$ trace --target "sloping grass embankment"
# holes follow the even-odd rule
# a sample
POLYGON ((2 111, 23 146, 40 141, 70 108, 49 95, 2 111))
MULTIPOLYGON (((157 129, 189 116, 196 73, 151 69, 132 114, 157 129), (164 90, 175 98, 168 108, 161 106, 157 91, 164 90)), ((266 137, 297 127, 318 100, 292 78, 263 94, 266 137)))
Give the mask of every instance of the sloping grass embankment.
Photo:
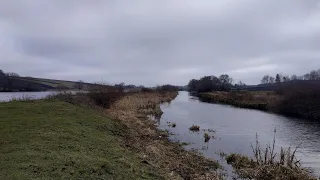
POLYGON ((54 101, 43 100, 39 101, 0 103, 0 179, 164 179, 158 172, 156 168, 142 162, 138 156, 122 146, 119 132, 126 131, 124 126, 108 118, 100 112, 89 108, 82 107, 59 101, 54 101))

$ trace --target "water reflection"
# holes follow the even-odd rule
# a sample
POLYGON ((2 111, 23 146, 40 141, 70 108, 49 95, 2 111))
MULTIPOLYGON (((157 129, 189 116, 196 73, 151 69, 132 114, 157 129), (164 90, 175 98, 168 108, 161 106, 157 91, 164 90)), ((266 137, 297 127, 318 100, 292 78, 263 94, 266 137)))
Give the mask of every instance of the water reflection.
MULTIPOLYGON (((216 159, 221 159, 221 152, 228 153, 237 153, 246 154, 252 157, 252 151, 250 144, 255 142, 256 138, 256 132, 259 136, 259 142, 263 145, 273 141, 273 132, 275 128, 277 129, 276 138, 276 148, 285 147, 296 147, 302 142, 300 149, 298 150, 297 157, 302 159, 302 162, 305 167, 312 167, 320 175, 320 125, 318 122, 289 118, 276 115, 264 112, 253 110, 234 108, 229 106, 205 103, 201 102, 196 98, 192 97, 186 92, 180 92, 177 98, 169 104, 163 104, 161 107, 164 113, 158 123, 160 128, 164 129, 168 129, 175 135, 169 136, 173 140, 192 143, 185 148, 189 149, 198 149, 204 156, 216 159), (207 129, 214 130, 209 134, 215 136, 205 143, 204 137, 207 129), (197 125, 201 126, 201 131, 195 133, 189 131, 190 126, 197 125), (168 127, 167 122, 176 123, 176 128, 168 127)), ((231 167, 226 166, 227 169, 231 167)))

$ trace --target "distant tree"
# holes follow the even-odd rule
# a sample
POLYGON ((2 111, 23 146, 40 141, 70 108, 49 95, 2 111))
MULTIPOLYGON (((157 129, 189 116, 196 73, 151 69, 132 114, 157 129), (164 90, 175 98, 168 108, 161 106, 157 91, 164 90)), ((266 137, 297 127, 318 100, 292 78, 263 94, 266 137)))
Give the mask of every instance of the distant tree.
POLYGON ((293 81, 294 80, 298 80, 299 79, 298 76, 294 74, 294 75, 291 76, 291 80, 293 81))
POLYGON ((199 80, 193 79, 189 81, 188 86, 188 90, 191 91, 197 91, 197 87, 199 83, 199 80))
POLYGON ((136 88, 136 86, 131 84, 130 85, 126 85, 125 88, 131 89, 136 88))
POLYGON ((273 83, 271 84, 275 83, 275 78, 271 76, 269 78, 269 83, 273 83))
POLYGON ((178 91, 179 89, 179 87, 177 86, 172 85, 168 84, 160 86, 157 86, 156 90, 161 91, 178 91))
POLYGON ((203 92, 218 91, 229 91, 233 85, 232 86, 233 80, 229 75, 225 74, 222 75, 218 77, 214 76, 205 76, 203 77, 198 80, 194 79, 190 80, 187 86, 189 91, 203 92))
POLYGON ((280 75, 278 74, 277 73, 275 80, 276 83, 280 83, 281 81, 280 75))
POLYGON ((308 73, 304 75, 303 76, 303 80, 310 80, 310 74, 308 73))
POLYGON ((0 76, 5 76, 5 75, 4 71, 0 69, 0 76))
POLYGON ((231 84, 232 84, 232 80, 233 81, 231 77, 228 76, 230 75, 224 74, 219 76, 219 81, 220 79, 221 84, 228 84, 226 85, 231 84))
POLYGON ((16 73, 12 72, 9 72, 4 74, 7 76, 14 77, 19 77, 20 75, 16 73))
POLYGON ((197 87, 196 91, 199 92, 209 92, 216 89, 213 79, 217 77, 211 76, 205 76, 200 79, 198 85, 197 83, 197 87))
POLYGON ((229 75, 225 74, 221 75, 220 74, 219 79, 221 87, 221 90, 229 90, 231 88, 233 80, 229 75))
POLYGON ((236 88, 242 89, 240 88, 246 86, 246 84, 241 81, 240 81, 233 86, 236 88))
POLYGON ((119 84, 115 84, 114 87, 118 88, 123 90, 125 87, 125 83, 123 82, 119 84))
POLYGON ((289 82, 290 81, 290 77, 288 75, 284 75, 282 78, 283 82, 289 82))
POLYGON ((264 75, 261 81, 261 84, 268 84, 270 79, 270 76, 269 75, 265 75, 265 77, 264 75))
POLYGON ((246 84, 241 81, 239 81, 238 84, 240 86, 246 86, 246 84))
POLYGON ((320 74, 317 73, 319 72, 314 70, 309 73, 310 77, 309 75, 309 80, 316 80, 320 79, 320 74))
POLYGON ((76 87, 78 90, 82 90, 83 88, 83 84, 85 83, 81 80, 80 80, 76 83, 76 87))

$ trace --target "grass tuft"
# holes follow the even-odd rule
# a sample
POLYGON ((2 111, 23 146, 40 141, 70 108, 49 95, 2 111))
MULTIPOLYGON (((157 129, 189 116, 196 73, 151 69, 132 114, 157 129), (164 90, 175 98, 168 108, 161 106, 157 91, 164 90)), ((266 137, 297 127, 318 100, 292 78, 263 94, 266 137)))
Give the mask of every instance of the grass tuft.
POLYGON ((282 147, 280 152, 275 152, 275 135, 271 146, 270 142, 265 149, 261 148, 258 138, 256 135, 256 142, 255 146, 251 145, 253 151, 254 157, 253 159, 246 156, 234 153, 226 156, 227 163, 232 165, 235 171, 239 178, 248 179, 270 180, 275 179, 287 179, 308 180, 312 180, 316 178, 312 177, 310 171, 306 169, 301 167, 300 161, 296 158, 295 154, 299 146, 292 151, 290 147, 286 149, 282 147))

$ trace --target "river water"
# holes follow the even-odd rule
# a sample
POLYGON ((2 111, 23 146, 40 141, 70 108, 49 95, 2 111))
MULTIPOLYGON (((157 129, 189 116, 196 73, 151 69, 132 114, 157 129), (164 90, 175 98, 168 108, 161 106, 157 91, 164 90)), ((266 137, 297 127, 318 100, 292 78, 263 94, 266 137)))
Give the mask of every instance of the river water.
POLYGON ((23 98, 38 99, 45 98, 47 96, 51 94, 55 94, 59 92, 49 91, 45 91, 43 92, 0 92, 0 101, 4 101, 5 102, 9 101, 13 99, 19 99, 23 98))
POLYGON ((302 160, 303 166, 312 168, 316 176, 320 175, 320 123, 312 121, 307 121, 299 119, 290 118, 255 110, 242 109, 224 105, 205 103, 189 95, 189 92, 179 92, 177 98, 170 103, 161 105, 161 108, 164 113, 158 121, 160 129, 167 129, 172 133, 170 140, 190 143, 185 149, 195 149, 202 153, 204 156, 218 160, 224 165, 228 173, 232 172, 232 168, 226 164, 224 158, 221 158, 221 152, 227 153, 236 153, 245 154, 251 156, 253 155, 251 144, 255 144, 257 134, 261 145, 273 142, 274 130, 276 129, 275 138, 276 136, 276 149, 283 147, 295 147, 300 146, 297 152, 297 157, 302 160), (209 142, 204 142, 204 130, 214 131, 209 133, 215 138, 211 138, 209 142), (201 130, 198 132, 192 132, 188 129, 193 125, 199 125, 201 130), (176 127, 170 127, 169 123, 175 123, 176 127))
POLYGON ((87 92, 85 91, 43 91, 41 92, 0 92, 0 102, 7 102, 13 99, 26 99, 24 98, 33 99, 41 99, 47 97, 48 95, 52 95, 60 93, 64 93, 65 92, 74 94, 80 92, 87 92))

